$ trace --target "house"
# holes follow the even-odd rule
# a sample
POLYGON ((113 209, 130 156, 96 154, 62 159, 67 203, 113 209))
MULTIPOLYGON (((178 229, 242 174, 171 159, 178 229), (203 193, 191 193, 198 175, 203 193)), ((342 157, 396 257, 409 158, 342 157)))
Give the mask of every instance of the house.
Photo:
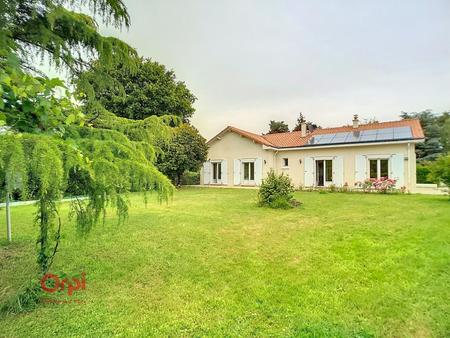
POLYGON ((356 114, 351 125, 333 128, 323 128, 308 132, 306 124, 301 125, 301 130, 292 132, 260 135, 229 126, 208 141, 208 160, 203 165, 201 173, 201 184, 206 185, 237 186, 258 186, 270 170, 289 175, 296 187, 325 187, 333 185, 337 187, 347 185, 351 188, 368 178, 388 177, 397 180, 396 187, 414 191, 416 187, 416 167, 415 144, 424 141, 424 134, 419 121, 414 119, 376 123, 361 124, 356 114))

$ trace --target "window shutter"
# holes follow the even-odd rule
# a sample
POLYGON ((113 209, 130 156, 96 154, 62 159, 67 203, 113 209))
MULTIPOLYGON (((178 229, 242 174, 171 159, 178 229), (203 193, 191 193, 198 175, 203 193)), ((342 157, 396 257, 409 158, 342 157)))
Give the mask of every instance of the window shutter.
POLYGON ((211 165, 210 161, 208 161, 203 163, 203 184, 206 185, 210 184, 210 171, 211 165))
POLYGON ((404 186, 404 155, 402 154, 393 154, 391 157, 391 169, 390 178, 392 178, 396 180, 396 188, 399 189, 403 186, 404 186))
POLYGON ((227 181, 228 177, 227 176, 227 160, 222 160, 221 165, 221 182, 223 185, 227 185, 228 184, 227 181))
POLYGON ((234 181, 234 185, 240 185, 241 183, 241 160, 237 159, 235 159, 234 162, 234 169, 233 173, 234 181))
POLYGON ((312 157, 306 157, 304 161, 304 184, 307 188, 308 187, 314 186, 314 161, 312 157))
POLYGON ((343 172, 344 168, 343 161, 343 157, 341 156, 336 156, 333 161, 333 184, 339 187, 342 187, 344 183, 344 174, 343 172))
POLYGON ((365 181, 367 177, 366 168, 367 163, 366 156, 362 155, 356 155, 355 158, 355 183, 359 182, 363 182, 365 181))
POLYGON ((256 158, 255 163, 255 183, 258 187, 261 183, 262 179, 262 158, 256 158))

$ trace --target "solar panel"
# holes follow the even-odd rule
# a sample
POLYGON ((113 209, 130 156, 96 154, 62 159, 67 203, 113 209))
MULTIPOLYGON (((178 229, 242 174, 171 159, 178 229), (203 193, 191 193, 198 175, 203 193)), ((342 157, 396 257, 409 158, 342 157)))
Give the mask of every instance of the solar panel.
POLYGON ((313 137, 309 140, 308 145, 340 144, 351 143, 367 142, 386 141, 390 140, 392 141, 412 138, 412 133, 410 127, 398 127, 392 128, 375 129, 359 131, 336 133, 330 134, 326 134, 318 135, 313 137))

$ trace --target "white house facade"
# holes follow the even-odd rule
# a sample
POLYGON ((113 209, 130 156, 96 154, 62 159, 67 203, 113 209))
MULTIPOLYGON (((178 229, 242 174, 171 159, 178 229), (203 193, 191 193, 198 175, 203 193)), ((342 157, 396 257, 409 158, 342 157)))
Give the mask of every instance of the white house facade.
POLYGON ((294 185, 298 187, 325 187, 333 185, 339 187, 346 185, 350 188, 367 179, 372 178, 388 177, 396 180, 396 187, 414 191, 416 186, 416 169, 415 144, 424 140, 423 131, 418 120, 407 120, 365 124, 360 124, 356 115, 352 125, 334 128, 316 129, 309 133, 304 123, 300 131, 274 134, 259 135, 233 127, 227 127, 209 141, 208 159, 203 165, 201 173, 201 184, 206 185, 233 186, 258 186, 270 170, 289 175, 294 185))

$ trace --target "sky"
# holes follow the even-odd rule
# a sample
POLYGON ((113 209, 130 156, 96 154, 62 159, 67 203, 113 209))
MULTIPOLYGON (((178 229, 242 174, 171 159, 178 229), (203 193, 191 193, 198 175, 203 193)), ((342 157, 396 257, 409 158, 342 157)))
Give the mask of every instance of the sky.
POLYGON ((363 119, 375 118, 380 121, 398 119, 401 111, 418 111, 429 109, 439 112, 450 110, 450 0, 374 0, 296 0, 292 1, 236 0, 124 0, 131 17, 131 28, 119 31, 111 27, 102 27, 101 33, 118 37, 135 47, 140 55, 151 58, 174 70, 178 79, 185 82, 197 99, 192 122, 206 138, 210 138, 228 125, 259 133, 267 132, 269 120, 285 120, 292 129, 300 111, 306 118, 324 127, 338 126, 351 123, 352 116, 356 113, 363 119))

